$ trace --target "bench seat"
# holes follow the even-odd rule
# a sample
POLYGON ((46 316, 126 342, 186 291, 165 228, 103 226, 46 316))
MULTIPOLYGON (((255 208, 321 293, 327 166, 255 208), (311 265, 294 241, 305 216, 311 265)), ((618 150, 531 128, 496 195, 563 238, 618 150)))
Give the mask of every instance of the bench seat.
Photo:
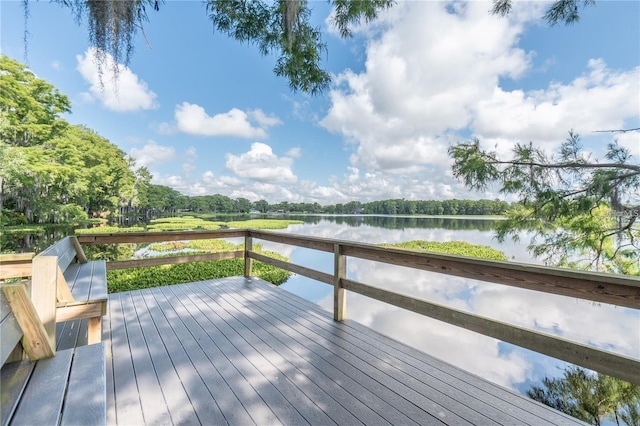
POLYGON ((97 344, 82 346, 57 352, 55 356, 37 361, 24 361, 5 364, 0 371, 0 380, 2 384, 0 418, 0 425, 33 425, 37 424, 48 425, 60 424, 65 425, 106 425, 106 369, 105 346, 102 342, 97 344))

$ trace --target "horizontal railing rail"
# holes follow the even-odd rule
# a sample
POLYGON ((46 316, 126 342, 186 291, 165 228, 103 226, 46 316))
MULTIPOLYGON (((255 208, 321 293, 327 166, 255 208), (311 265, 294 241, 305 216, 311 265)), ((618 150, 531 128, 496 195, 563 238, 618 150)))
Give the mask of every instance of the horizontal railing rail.
POLYGON ((241 257, 245 257, 245 275, 250 277, 253 259, 334 286, 334 318, 339 321, 346 318, 346 290, 350 291, 457 326, 609 375, 640 385, 640 360, 578 343, 555 336, 495 320, 352 280, 346 276, 346 262, 348 257, 400 266, 408 268, 473 279, 541 292, 571 297, 636 309, 640 309, 640 278, 627 276, 580 271, 510 262, 480 259, 461 256, 402 250, 362 243, 288 234, 271 231, 235 229, 212 231, 190 231, 147 233, 95 234, 78 236, 81 244, 133 243, 244 237, 245 251, 108 262, 107 269, 114 269, 241 257), (252 250, 254 239, 333 253, 334 265, 332 274, 273 258, 252 250))

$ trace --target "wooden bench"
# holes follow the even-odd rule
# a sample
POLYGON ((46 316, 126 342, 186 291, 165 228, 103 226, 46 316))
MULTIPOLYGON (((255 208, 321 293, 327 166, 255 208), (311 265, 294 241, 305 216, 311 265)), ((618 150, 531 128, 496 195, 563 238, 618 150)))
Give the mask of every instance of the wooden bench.
POLYGON ((96 343, 101 341, 101 330, 102 316, 106 314, 107 298, 106 262, 104 260, 88 261, 76 237, 66 237, 34 257, 33 262, 33 280, 41 279, 50 281, 55 269, 57 303, 55 316, 57 322, 61 322, 88 318, 88 344, 96 343), (51 258, 56 258, 55 265, 51 258))
POLYGON ((106 360, 104 343, 81 346, 56 352, 55 333, 57 312, 69 306, 57 302, 58 285, 68 282, 63 275, 58 256, 36 256, 30 255, 1 256, 0 261, 0 279, 15 278, 0 284, 0 361, 2 366, 0 373, 0 424, 106 424, 106 360), (32 276, 32 281, 14 279, 32 276))

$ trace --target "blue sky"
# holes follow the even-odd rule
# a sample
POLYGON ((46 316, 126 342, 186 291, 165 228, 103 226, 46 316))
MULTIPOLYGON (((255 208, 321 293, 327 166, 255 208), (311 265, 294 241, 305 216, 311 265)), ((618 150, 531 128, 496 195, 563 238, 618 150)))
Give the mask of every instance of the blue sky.
MULTIPOLYGON (((235 198, 328 204, 396 198, 416 199, 495 198, 498 193, 471 193, 451 176, 447 146, 474 137, 506 154, 515 142, 532 142, 549 150, 558 145, 572 128, 582 135, 586 147, 598 157, 612 136, 591 133, 596 130, 640 127, 640 1, 602 1, 584 10, 579 24, 549 28, 540 18, 549 2, 518 2, 510 19, 489 16, 490 2, 400 1, 373 24, 356 28, 354 39, 341 40, 327 19, 331 11, 326 1, 311 1, 314 22, 323 29, 328 48, 325 66, 335 76, 330 91, 315 97, 289 91, 287 81, 273 75, 274 56, 261 56, 255 47, 241 44, 213 31, 201 1, 166 1, 136 37, 136 50, 127 68, 121 69, 117 96, 107 74, 104 88, 100 88, 85 26, 77 25, 69 10, 47 2, 29 1, 27 59, 23 40, 25 25, 22 2, 1 0, 1 52, 27 63, 38 76, 52 83, 71 99, 73 113, 66 118, 71 122, 86 125, 113 142, 152 172, 154 183, 168 185, 187 195, 222 194, 235 198)), ((629 132, 617 138, 640 157, 640 132, 629 132)))

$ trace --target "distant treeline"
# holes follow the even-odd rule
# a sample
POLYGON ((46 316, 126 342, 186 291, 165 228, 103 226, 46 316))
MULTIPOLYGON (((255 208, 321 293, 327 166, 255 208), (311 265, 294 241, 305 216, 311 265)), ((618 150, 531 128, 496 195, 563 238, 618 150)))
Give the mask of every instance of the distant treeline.
POLYGON ((425 215, 501 215, 511 204, 500 200, 457 200, 429 201, 394 199, 363 203, 356 201, 331 205, 321 205, 317 203, 298 203, 282 202, 271 204, 265 200, 253 202, 245 198, 232 199, 221 194, 190 197, 183 195, 169 187, 157 185, 149 185, 147 189, 147 198, 144 209, 156 213, 172 213, 188 211, 198 213, 211 213, 222 214, 259 212, 257 213, 320 214, 365 214, 408 215, 420 214, 425 215))

